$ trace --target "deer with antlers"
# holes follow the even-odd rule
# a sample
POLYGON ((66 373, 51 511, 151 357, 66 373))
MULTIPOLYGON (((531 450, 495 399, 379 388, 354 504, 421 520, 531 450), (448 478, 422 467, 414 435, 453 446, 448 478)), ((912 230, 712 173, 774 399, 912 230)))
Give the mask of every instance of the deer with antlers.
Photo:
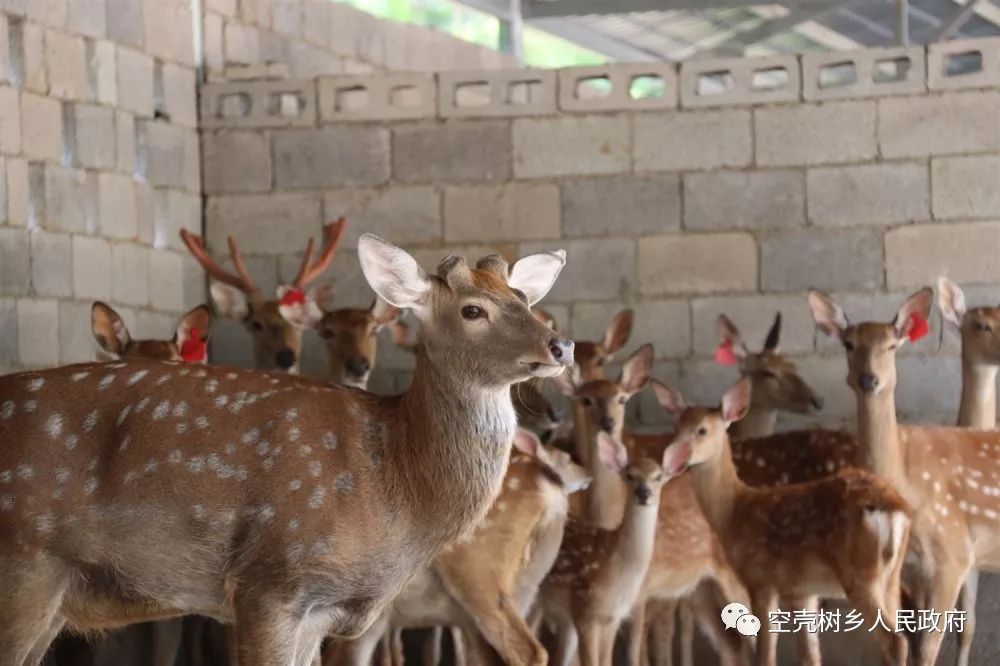
POLYGON ((564 252, 530 255, 509 268, 502 258, 491 255, 471 268, 458 256, 445 259, 434 276, 427 275, 409 254, 367 233, 358 241, 362 272, 377 294, 396 307, 412 309, 428 333, 420 348, 412 386, 402 396, 382 397, 286 375, 206 366, 197 370, 170 363, 139 361, 79 365, 0 377, 0 607, 0 665, 38 663, 55 634, 67 623, 87 630, 199 612, 233 623, 240 666, 311 663, 324 635, 352 638, 367 630, 414 573, 483 518, 501 484, 516 426, 509 385, 533 377, 558 375, 572 363, 573 343, 556 336, 528 310, 550 289, 565 261, 564 252))
POLYGON ((228 236, 229 251, 236 273, 229 272, 216 262, 206 251, 202 238, 185 230, 180 231, 181 238, 191 253, 213 280, 209 287, 214 301, 223 315, 244 324, 252 338, 256 364, 259 369, 276 369, 297 374, 301 357, 303 331, 316 326, 323 314, 317 302, 325 300, 328 286, 305 290, 331 263, 346 230, 346 219, 340 219, 323 227, 324 246, 317 260, 313 261, 314 241, 310 239, 297 274, 291 284, 278 286, 277 299, 266 299, 250 275, 234 237, 228 236))
MULTIPOLYGON (((753 615, 765 623, 781 598, 845 595, 873 628, 887 663, 904 664, 908 648, 904 636, 895 633, 900 590, 900 575, 911 524, 910 509, 903 497, 886 481, 861 470, 845 470, 824 479, 778 487, 754 488, 740 481, 730 451, 728 427, 743 417, 750 405, 751 380, 743 379, 724 394, 721 409, 689 407, 679 393, 654 381, 657 398, 679 417, 676 432, 664 455, 664 467, 670 475, 689 469, 698 502, 725 550, 727 557, 750 594, 753 615)), ((757 664, 774 666, 776 635, 765 625, 763 634, 757 636, 757 664)))
MULTIPOLYGON (((903 574, 904 585, 915 607, 943 613, 953 608, 960 595, 966 600, 966 620, 974 597, 975 570, 1000 568, 1000 535, 996 525, 1000 517, 1000 466, 995 464, 995 452, 1000 449, 1000 433, 951 427, 899 426, 895 409, 896 351, 907 342, 918 340, 929 331, 928 319, 933 300, 933 291, 926 287, 909 296, 890 323, 865 322, 851 325, 844 311, 828 294, 814 290, 808 295, 815 320, 824 331, 842 341, 848 361, 847 383, 856 394, 861 459, 864 466, 890 481, 915 508, 911 544, 903 574)), ((944 632, 932 631, 912 636, 912 650, 917 664, 929 665, 935 663, 944 632)))

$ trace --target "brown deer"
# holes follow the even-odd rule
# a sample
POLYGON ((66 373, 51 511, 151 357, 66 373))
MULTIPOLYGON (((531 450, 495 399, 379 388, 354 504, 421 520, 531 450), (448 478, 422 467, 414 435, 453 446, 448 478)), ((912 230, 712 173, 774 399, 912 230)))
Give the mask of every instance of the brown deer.
POLYGON ((567 523, 563 542, 553 568, 542 584, 539 596, 545 618, 555 626, 558 638, 558 652, 553 663, 567 665, 578 647, 581 666, 611 666, 614 641, 620 624, 631 612, 636 601, 652 555, 661 489, 669 478, 660 464, 648 458, 640 458, 630 465, 626 447, 604 431, 597 435, 599 461, 604 465, 618 472, 629 486, 630 491, 624 518, 616 530, 608 530, 571 518, 567 523))
MULTIPOLYGON (((901 346, 926 334, 934 293, 928 287, 911 294, 891 322, 850 324, 842 308, 829 295, 814 290, 808 295, 815 320, 820 327, 843 343, 848 363, 847 382, 857 397, 859 449, 863 465, 887 480, 915 507, 911 543, 903 573, 903 584, 915 607, 944 613, 954 608, 961 589, 974 569, 1000 567, 1000 537, 996 528, 1000 515, 1000 471, 995 463, 995 452, 1000 449, 1000 432, 949 427, 899 426, 895 409, 896 353, 901 346)), ((913 635, 911 646, 915 663, 929 665, 935 663, 944 632, 932 631, 913 635)), ((962 596, 975 595, 969 585, 962 596)))
POLYGON ((861 470, 849 470, 812 482, 767 488, 752 488, 741 481, 731 457, 727 428, 744 416, 750 405, 751 380, 743 379, 724 394, 721 408, 689 407, 679 393, 654 381, 657 398, 679 417, 673 441, 664 453, 664 467, 668 474, 677 474, 689 468, 698 502, 725 550, 726 556, 750 594, 752 612, 763 624, 763 634, 757 636, 757 665, 775 665, 776 634, 770 630, 769 618, 780 598, 845 595, 872 627, 887 663, 904 665, 908 648, 904 636, 894 633, 900 594, 900 574, 910 529, 910 510, 905 500, 884 480, 861 470))
POLYGON ((480 260, 473 270, 459 256, 444 259, 435 276, 428 276, 408 253, 366 233, 357 246, 363 273, 375 292, 393 306, 413 309, 428 334, 420 347, 412 386, 403 396, 383 397, 291 376, 208 366, 197 370, 170 363, 139 361, 79 365, 0 377, 0 587, 0 665, 37 663, 63 624, 90 630, 198 612, 233 623, 240 666, 311 663, 325 634, 346 638, 360 635, 374 622, 413 574, 482 519, 501 485, 516 425, 509 389, 513 382, 558 375, 572 363, 573 343, 556 336, 528 310, 550 289, 566 259, 563 251, 526 256, 511 267, 497 255, 480 260))
POLYGON ((216 262, 206 251, 201 237, 184 230, 179 233, 191 253, 213 280, 210 286, 212 297, 223 316, 243 323, 252 337, 256 366, 261 369, 276 369, 297 374, 301 357, 303 331, 316 326, 323 315, 318 303, 326 300, 329 284, 305 290, 331 263, 346 230, 346 218, 324 226, 325 245, 317 261, 312 261, 314 246, 313 239, 309 241, 299 270, 291 285, 278 286, 277 299, 266 299, 249 273, 235 239, 231 235, 228 239, 229 251, 236 273, 229 272, 216 262))
POLYGON ((192 309, 181 318, 172 338, 167 340, 146 339, 142 340, 133 339, 120 315, 111 307, 97 300, 92 306, 91 319, 92 332, 99 346, 112 359, 129 359, 134 358, 195 363, 207 363, 207 343, 211 333, 212 315, 207 305, 200 305, 192 309))
POLYGON ((328 666, 369 666, 377 639, 388 628, 413 628, 454 624, 464 629, 475 663, 491 663, 493 649, 505 664, 545 665, 547 655, 523 619, 535 599, 539 584, 552 566, 562 540, 567 511, 567 495, 586 487, 591 477, 564 452, 544 447, 534 434, 520 429, 515 439, 516 452, 512 458, 499 496, 488 514, 469 539, 455 542, 441 553, 431 568, 415 577, 393 604, 393 611, 357 640, 340 646, 326 656, 328 666))
POLYGON ((330 378, 334 383, 365 389, 376 360, 378 348, 378 333, 400 316, 400 310, 377 298, 369 308, 342 308, 326 312, 316 326, 317 333, 324 341, 327 351, 330 378))

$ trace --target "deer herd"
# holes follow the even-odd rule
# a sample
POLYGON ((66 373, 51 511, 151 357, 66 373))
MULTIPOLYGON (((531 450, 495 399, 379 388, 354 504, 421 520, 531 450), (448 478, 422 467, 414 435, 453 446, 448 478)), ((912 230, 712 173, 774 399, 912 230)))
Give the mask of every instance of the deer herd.
MULTIPOLYGON (((862 616, 885 664, 936 664, 944 631, 914 631, 898 622, 901 610, 965 611, 955 663, 969 664, 979 570, 1000 569, 1000 432, 996 431, 996 375, 1000 360, 1000 308, 967 308, 961 288, 941 277, 937 302, 945 322, 961 331, 962 393, 957 427, 900 425, 896 413, 896 352, 927 333, 934 295, 929 287, 912 294, 886 322, 853 323, 832 296, 813 290, 807 300, 818 328, 842 343, 857 407, 856 434, 815 428, 774 433, 780 413, 815 414, 824 404, 780 350, 781 314, 777 315, 760 352, 751 351, 733 321, 719 316, 716 361, 738 367, 740 376, 715 405, 693 405, 653 376, 654 349, 646 343, 622 362, 616 377, 606 368, 628 343, 635 315, 629 309, 614 316, 602 341, 568 340, 550 315, 534 307, 554 284, 567 258, 561 250, 525 256, 511 265, 495 254, 474 263, 449 255, 429 274, 405 251, 367 233, 357 241, 360 269, 377 296, 371 308, 327 310, 328 286, 310 287, 333 261, 347 224, 343 219, 324 227, 324 246, 315 259, 311 240, 296 278, 266 298, 230 237, 231 273, 210 256, 199 237, 182 231, 183 242, 212 279, 210 289, 218 313, 243 323, 251 335, 258 371, 207 364, 213 312, 203 304, 184 315, 169 340, 133 340, 121 317, 103 302, 92 305, 92 330, 106 361, 6 375, 0 387, 0 666, 92 663, 101 631, 152 621, 153 650, 134 661, 171 666, 183 648, 187 664, 216 664, 205 645, 214 639, 230 664, 309 666, 400 664, 403 630, 423 628, 423 663, 439 663, 447 630, 456 663, 610 666, 615 658, 638 664, 692 663, 695 622, 725 664, 777 664, 776 634, 769 619, 781 608, 814 611, 841 600, 862 616), (412 383, 401 396, 367 393, 381 329, 416 357, 412 383), (627 428, 626 405, 647 388, 676 425, 662 435, 627 428), (303 335, 311 329, 325 341, 330 383, 299 376, 303 335), (719 615, 730 602, 743 602, 762 625, 755 638, 726 627, 719 615), (66 660, 49 649, 63 630, 90 635, 66 660), (559 392, 570 401, 570 417, 556 406, 559 392)), ((797 663, 820 664, 819 634, 796 632, 797 663)))

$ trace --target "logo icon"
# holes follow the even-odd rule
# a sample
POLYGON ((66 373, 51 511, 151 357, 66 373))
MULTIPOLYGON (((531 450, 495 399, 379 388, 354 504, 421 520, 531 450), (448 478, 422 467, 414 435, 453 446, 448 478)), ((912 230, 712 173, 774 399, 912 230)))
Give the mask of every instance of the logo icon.
POLYGON ((742 617, 750 614, 750 610, 744 605, 740 603, 734 602, 724 606, 721 614, 721 618, 726 629, 736 628, 738 620, 742 617))
POLYGON ((761 624, 760 620, 755 616, 747 613, 739 618, 736 625, 738 632, 745 636, 757 636, 760 630, 761 624))

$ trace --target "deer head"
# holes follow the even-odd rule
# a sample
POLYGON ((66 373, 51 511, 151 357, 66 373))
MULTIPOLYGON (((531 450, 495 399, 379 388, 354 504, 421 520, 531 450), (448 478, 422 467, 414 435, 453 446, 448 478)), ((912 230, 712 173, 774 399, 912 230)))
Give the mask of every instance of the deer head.
POLYGON ((366 389, 370 373, 375 364, 378 348, 378 332, 401 316, 401 310, 377 298, 369 308, 343 308, 327 312, 315 327, 326 345, 331 382, 366 389))
POLYGON ((554 478, 559 480, 559 485, 569 494, 586 489, 592 481, 592 477, 586 469, 574 462, 568 453, 554 447, 545 446, 536 434, 520 427, 515 436, 514 445, 517 450, 538 460, 551 474, 554 478))
POLYGON ((721 408, 717 409, 689 406, 681 394, 676 390, 668 387, 656 380, 652 382, 654 392, 659 403, 678 418, 673 440, 664 452, 663 467, 671 475, 680 474, 689 467, 715 459, 724 453, 725 446, 729 441, 727 431, 731 424, 742 419, 749 412, 753 382, 748 378, 743 378, 723 395, 721 408))
POLYGON ((961 334, 963 357, 974 363, 981 365, 1000 365, 1000 307, 985 307, 967 308, 964 292, 958 285, 945 277, 940 277, 938 283, 938 304, 945 321, 956 327, 961 334))
POLYGON ((615 315, 606 330, 604 339, 598 342, 590 341, 576 341, 576 352, 575 380, 579 383, 604 378, 603 367, 627 342, 631 333, 634 316, 632 309, 626 309, 615 315))
POLYGON ((873 395, 894 390, 896 385, 896 354, 899 348, 908 341, 917 342, 928 330, 928 320, 933 301, 933 291, 926 286, 907 298, 890 323, 877 323, 867 322, 851 326, 843 309, 829 295, 817 290, 809 291, 809 301, 815 321, 826 333, 841 340, 847 355, 848 363, 847 383, 855 392, 864 395, 873 395))
POLYGON ((184 361, 194 363, 207 363, 207 342, 211 333, 212 315, 207 305, 200 305, 186 313, 179 321, 173 337, 168 340, 137 340, 133 339, 120 315, 111 307, 102 302, 98 301, 93 304, 91 316, 92 333, 103 352, 114 359, 127 358, 142 358, 155 360, 184 361))
POLYGON ((234 238, 230 236, 228 240, 230 255, 236 270, 235 274, 223 269, 206 251, 201 237, 181 229, 181 237, 191 253, 213 279, 209 289, 219 310, 227 318, 242 322, 252 337, 256 364, 260 369, 278 369, 297 374, 301 355, 303 331, 316 325, 323 316, 318 303, 326 299, 329 287, 325 285, 312 289, 306 289, 331 263, 346 229, 346 220, 342 218, 324 227, 325 246, 318 259, 313 263, 314 242, 310 240, 304 253, 300 269, 291 285, 278 286, 276 299, 265 298, 250 275, 234 238))
POLYGON ((598 456, 601 464, 608 469, 620 475, 632 494, 636 503, 640 506, 658 506, 660 492, 663 486, 669 479, 664 467, 650 458, 642 457, 630 463, 627 450, 619 440, 604 432, 599 432, 598 437, 598 456))
POLYGON ((782 320, 781 313, 777 312, 760 352, 750 352, 735 324, 724 313, 718 316, 719 347, 716 357, 719 362, 725 364, 737 363, 742 376, 750 378, 752 385, 752 407, 766 410, 781 410, 805 414, 822 409, 823 402, 799 374, 796 365, 780 353, 780 343, 782 320))
POLYGON ((652 345, 646 344, 633 353, 625 363, 617 380, 597 379, 586 382, 575 389, 571 396, 582 406, 590 419, 599 429, 609 434, 619 432, 625 421, 626 406, 630 398, 644 388, 649 381, 654 355, 652 345))

